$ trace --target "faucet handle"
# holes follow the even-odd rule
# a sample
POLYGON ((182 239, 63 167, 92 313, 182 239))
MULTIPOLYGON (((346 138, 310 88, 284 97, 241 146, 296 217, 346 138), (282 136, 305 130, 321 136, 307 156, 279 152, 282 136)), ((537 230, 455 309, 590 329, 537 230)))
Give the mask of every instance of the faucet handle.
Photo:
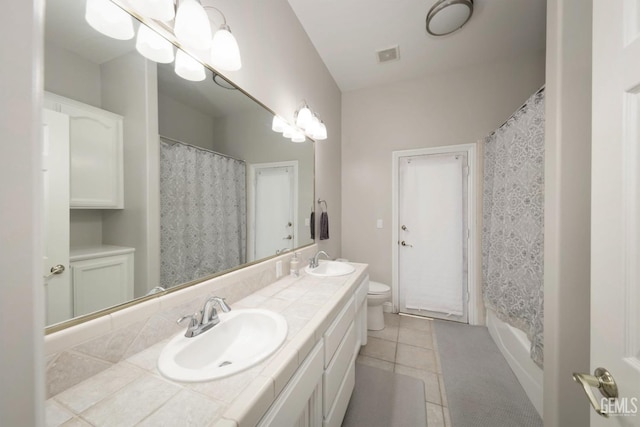
POLYGON ((231 311, 231 307, 226 303, 226 299, 224 298, 218 298, 217 300, 221 309, 224 313, 227 313, 231 311))
POLYGON ((176 320, 176 323, 179 324, 188 319, 190 319, 190 322, 188 327, 189 329, 194 328, 198 326, 198 319, 199 313, 197 312, 191 315, 187 315, 183 316, 176 320))

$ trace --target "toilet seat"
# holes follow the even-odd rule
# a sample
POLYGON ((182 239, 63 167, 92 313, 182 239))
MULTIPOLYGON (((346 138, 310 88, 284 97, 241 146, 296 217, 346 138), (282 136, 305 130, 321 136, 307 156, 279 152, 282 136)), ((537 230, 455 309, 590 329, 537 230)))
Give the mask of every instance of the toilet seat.
POLYGON ((371 295, 379 295, 384 294, 390 291, 390 287, 387 285, 378 282, 372 281, 370 281, 369 284, 368 294, 371 295))

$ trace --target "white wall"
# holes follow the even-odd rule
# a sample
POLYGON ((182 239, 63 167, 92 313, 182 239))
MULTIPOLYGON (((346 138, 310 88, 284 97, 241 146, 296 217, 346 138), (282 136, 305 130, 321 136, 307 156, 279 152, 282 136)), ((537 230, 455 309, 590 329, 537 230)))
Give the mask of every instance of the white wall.
POLYGON ((190 144, 199 146, 204 148, 213 149, 216 134, 214 122, 213 118, 183 103, 160 91, 158 94, 158 103, 159 133, 163 136, 175 139, 190 144))
POLYGON ((203 4, 212 4, 224 11, 229 25, 238 41, 242 55, 243 67, 240 71, 223 73, 261 102, 292 123, 294 112, 304 98, 326 123, 328 130, 328 139, 316 143, 316 186, 315 199, 322 198, 328 201, 330 221, 330 240, 318 241, 319 247, 334 257, 340 256, 342 235, 341 212, 341 93, 286 0, 239 2, 235 0, 203 0, 203 4))
POLYGON ((145 59, 135 51, 101 64, 103 108, 124 116, 124 210, 103 210, 103 244, 109 244, 135 247, 134 297, 140 297, 159 284, 160 258, 159 195, 159 153, 157 105, 157 69, 156 64, 145 59))
MULTIPOLYGON (((371 279, 392 284, 392 204, 392 151, 468 143, 475 143, 500 125, 532 94, 544 84, 544 53, 534 54, 505 61, 451 71, 445 74, 431 75, 418 79, 350 92, 343 94, 342 203, 343 228, 342 255, 351 260, 370 264, 371 279), (384 229, 376 229, 376 219, 383 219, 384 229)), ((478 234, 481 229, 481 197, 478 201, 478 234)), ((480 280, 481 269, 478 261, 477 284, 480 280)), ((478 182, 482 182, 479 168, 478 182)), ((482 164, 481 156, 477 161, 482 164)))
POLYGON ((52 43, 45 43, 45 76, 44 84, 47 91, 91 105, 96 107, 101 108, 101 93, 100 66, 70 51, 52 43))
POLYGON ((40 161, 41 157, 41 125, 43 49, 42 45, 43 29, 42 24, 44 1, 36 0, 27 2, 9 2, 3 5, 3 12, 0 16, 0 24, 5 36, 0 38, 0 55, 3 64, 0 77, 0 138, 0 156, 4 160, 0 172, 0 267, 2 274, 0 290, 0 379, 3 391, 0 395, 0 426, 44 426, 44 362, 43 352, 44 298, 42 274, 42 245, 41 216, 42 182, 40 161))
POLYGON ((591 131, 591 64, 592 0, 549 0, 547 7, 547 70, 545 149, 545 178, 544 311, 544 423, 546 427, 589 426, 589 405, 583 391, 572 380, 572 372, 590 372, 590 233, 591 131))
POLYGON ((70 209, 70 248, 88 246, 101 245, 103 241, 102 228, 102 211, 97 209, 70 209))

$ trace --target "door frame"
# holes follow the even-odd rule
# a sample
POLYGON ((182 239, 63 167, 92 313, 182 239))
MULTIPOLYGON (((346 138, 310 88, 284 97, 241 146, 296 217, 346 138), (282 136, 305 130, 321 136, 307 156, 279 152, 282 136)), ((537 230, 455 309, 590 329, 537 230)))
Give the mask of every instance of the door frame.
POLYGON ((477 143, 472 143, 396 151, 392 151, 392 237, 391 241, 392 259, 392 300, 393 312, 397 313, 399 309, 399 271, 398 267, 399 247, 399 214, 398 210, 399 196, 399 163, 402 158, 424 155, 444 154, 466 152, 469 170, 467 186, 467 226, 469 231, 467 261, 467 290, 468 294, 467 303, 468 322, 472 325, 477 325, 482 323, 479 315, 481 311, 478 305, 480 301, 477 294, 477 262, 479 250, 477 246, 478 239, 477 232, 477 173, 477 143))
POLYGON ((256 172, 261 169, 275 168, 280 167, 293 167, 293 181, 292 185, 293 195, 292 199, 293 211, 293 248, 298 247, 298 187, 299 183, 298 166, 298 160, 291 161, 256 163, 248 165, 247 184, 246 186, 247 190, 247 259, 254 260, 255 244, 255 218, 256 212, 255 199, 256 193, 255 189, 256 185, 256 172))

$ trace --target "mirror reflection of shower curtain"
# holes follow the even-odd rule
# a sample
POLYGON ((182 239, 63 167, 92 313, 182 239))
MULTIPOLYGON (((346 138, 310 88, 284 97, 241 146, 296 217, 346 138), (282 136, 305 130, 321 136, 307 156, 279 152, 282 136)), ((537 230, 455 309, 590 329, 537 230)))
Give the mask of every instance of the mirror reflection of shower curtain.
POLYGON ((161 286, 170 287, 225 270, 246 262, 246 166, 244 162, 222 156, 205 150, 179 143, 170 144, 161 141, 160 184, 161 242, 161 286))
POLYGON ((466 322, 466 311, 464 300, 466 289, 466 230, 464 193, 466 189, 465 180, 466 155, 462 153, 412 156, 399 159, 399 221, 407 228, 399 231, 400 241, 405 241, 407 245, 399 247, 399 292, 401 312, 447 318, 466 322))

